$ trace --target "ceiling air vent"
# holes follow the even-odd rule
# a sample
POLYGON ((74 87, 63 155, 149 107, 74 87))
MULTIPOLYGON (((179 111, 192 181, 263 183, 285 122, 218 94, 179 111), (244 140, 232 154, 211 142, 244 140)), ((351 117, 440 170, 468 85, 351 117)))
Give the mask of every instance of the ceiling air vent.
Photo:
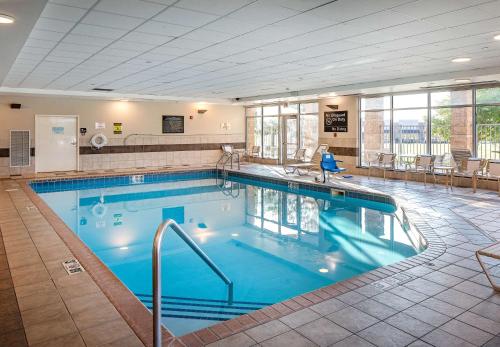
POLYGON ((106 88, 94 88, 91 90, 96 91, 109 92, 114 91, 114 89, 106 88))
POLYGON ((10 167, 23 167, 30 166, 30 130, 10 130, 10 149, 9 153, 10 159, 10 167))

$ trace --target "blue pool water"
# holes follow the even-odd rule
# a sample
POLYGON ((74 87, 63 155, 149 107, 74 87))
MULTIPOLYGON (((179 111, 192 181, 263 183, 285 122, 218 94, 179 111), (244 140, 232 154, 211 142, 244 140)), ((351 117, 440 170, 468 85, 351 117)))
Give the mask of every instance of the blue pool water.
POLYGON ((365 200, 331 196, 330 194, 307 190, 288 191, 287 186, 231 177, 225 181, 218 179, 210 172, 167 175, 126 176, 113 178, 32 183, 32 187, 81 239, 147 307, 151 308, 152 281, 151 260, 152 240, 159 223, 168 218, 175 219, 234 283, 234 303, 227 303, 227 288, 218 276, 210 270, 176 234, 171 232, 165 236, 162 253, 163 277, 163 323, 176 335, 181 335, 365 272, 381 266, 393 263, 418 253, 422 249, 400 223, 392 205, 365 200))

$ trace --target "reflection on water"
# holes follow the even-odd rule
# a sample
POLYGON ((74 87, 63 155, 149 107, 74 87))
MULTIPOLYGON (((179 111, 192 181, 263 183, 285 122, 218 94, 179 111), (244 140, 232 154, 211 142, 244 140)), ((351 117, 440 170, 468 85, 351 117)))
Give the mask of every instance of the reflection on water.
MULTIPOLYGON (((403 259, 419 252, 422 248, 417 239, 403 228, 396 217, 392 206, 358 199, 341 199, 322 193, 307 191, 288 191, 284 188, 253 181, 222 181, 211 178, 186 180, 94 188, 82 186, 62 191, 51 191, 46 186, 39 194, 80 238, 117 276, 130 289, 149 307, 148 297, 151 293, 151 256, 152 242, 157 226, 167 218, 175 219, 234 283, 235 300, 253 303, 237 312, 217 312, 207 308, 202 310, 183 307, 170 307, 164 317, 166 323, 177 334, 188 332, 254 309, 259 305, 277 302, 403 259)), ((220 300, 226 297, 226 287, 175 233, 167 233, 162 253, 164 295, 187 298, 191 300, 220 300)))
POLYGON ((351 258, 355 255, 358 262, 362 260, 367 262, 367 267, 376 267, 386 263, 383 258, 386 254, 381 250, 389 250, 403 257, 414 255, 420 246, 405 233, 395 216, 391 213, 341 201, 307 196, 255 186, 246 186, 246 223, 256 230, 281 237, 285 240, 293 240, 326 253, 337 252, 343 252, 342 258, 351 258))

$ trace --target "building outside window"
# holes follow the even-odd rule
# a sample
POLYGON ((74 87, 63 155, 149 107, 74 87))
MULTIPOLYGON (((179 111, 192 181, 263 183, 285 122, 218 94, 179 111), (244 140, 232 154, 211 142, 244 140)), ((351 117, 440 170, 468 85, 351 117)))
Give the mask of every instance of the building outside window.
MULTIPOLYGON (((376 96, 369 96, 360 98, 360 147, 361 151, 360 164, 365 165, 380 152, 394 152, 400 157, 422 154, 442 155, 451 152, 451 149, 468 149, 473 155, 487 159, 500 159, 500 87, 482 88, 477 87, 454 90, 443 90, 376 96)), ((399 165, 402 166, 402 162, 398 160, 399 165)))

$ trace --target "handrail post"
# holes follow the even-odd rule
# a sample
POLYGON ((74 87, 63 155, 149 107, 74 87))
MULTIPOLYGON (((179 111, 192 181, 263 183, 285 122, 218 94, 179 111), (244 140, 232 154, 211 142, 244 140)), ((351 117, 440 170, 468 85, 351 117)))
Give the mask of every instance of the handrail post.
POLYGON ((161 302, 162 298, 161 281, 161 247, 164 234, 170 227, 185 242, 225 283, 228 287, 228 302, 231 306, 233 302, 233 283, 218 267, 208 256, 174 220, 168 219, 159 225, 154 238, 152 255, 153 261, 153 347, 162 347, 161 314, 161 302))
POLYGON ((160 224, 156 232, 153 245, 153 256, 152 254, 153 262, 153 339, 154 339, 153 343, 154 347, 162 347, 161 315, 161 295, 162 291, 161 284, 161 248, 164 232, 170 224, 170 219, 167 222, 160 224))

